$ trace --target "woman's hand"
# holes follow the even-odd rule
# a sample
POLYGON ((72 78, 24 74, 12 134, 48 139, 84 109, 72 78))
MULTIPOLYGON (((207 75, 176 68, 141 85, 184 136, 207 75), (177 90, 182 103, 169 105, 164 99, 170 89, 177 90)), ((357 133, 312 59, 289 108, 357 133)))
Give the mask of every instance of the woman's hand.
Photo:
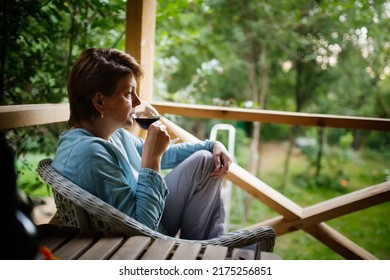
POLYGON ((214 143, 213 150, 213 155, 215 163, 216 168, 215 166, 214 172, 213 170, 210 175, 213 177, 217 178, 221 178, 227 174, 231 163, 232 163, 232 159, 230 155, 225 147, 221 142, 217 141, 214 143))
POLYGON ((145 168, 149 168, 154 170, 160 173, 161 167, 161 160, 162 156, 168 147, 170 142, 170 137, 166 129, 166 126, 159 121, 157 121, 149 126, 148 133, 144 145, 142 154, 141 167, 145 168))

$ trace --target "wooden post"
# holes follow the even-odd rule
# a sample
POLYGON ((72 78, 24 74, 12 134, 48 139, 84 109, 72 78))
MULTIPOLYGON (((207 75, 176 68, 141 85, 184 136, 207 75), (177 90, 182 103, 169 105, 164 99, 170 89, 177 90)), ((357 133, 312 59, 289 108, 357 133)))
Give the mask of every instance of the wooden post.
POLYGON ((135 57, 141 65, 145 73, 144 77, 137 81, 138 85, 138 93, 143 100, 150 100, 153 95, 153 74, 154 52, 155 30, 156 4, 156 0, 127 0, 126 9, 126 28, 125 51, 135 57))

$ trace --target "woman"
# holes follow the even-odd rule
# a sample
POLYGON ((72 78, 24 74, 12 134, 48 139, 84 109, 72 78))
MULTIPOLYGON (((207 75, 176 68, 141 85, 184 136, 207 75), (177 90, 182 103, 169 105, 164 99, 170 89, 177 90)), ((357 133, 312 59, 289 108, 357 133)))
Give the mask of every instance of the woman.
POLYGON ((159 120, 150 126, 145 141, 124 129, 134 123, 131 115, 133 108, 141 103, 136 91, 136 79, 144 75, 141 67, 133 57, 121 51, 113 49, 88 49, 79 57, 70 74, 67 87, 70 107, 70 117, 69 122, 71 129, 63 133, 60 137, 56 154, 52 166, 62 175, 111 205, 149 227, 174 237, 180 232, 180 238, 197 240, 212 238, 223 234, 224 211, 220 191, 222 177, 227 174, 231 159, 226 149, 220 142, 207 140, 196 143, 182 143, 169 147, 170 138, 164 125, 159 120), (161 169, 173 169, 163 178, 160 173, 161 169))

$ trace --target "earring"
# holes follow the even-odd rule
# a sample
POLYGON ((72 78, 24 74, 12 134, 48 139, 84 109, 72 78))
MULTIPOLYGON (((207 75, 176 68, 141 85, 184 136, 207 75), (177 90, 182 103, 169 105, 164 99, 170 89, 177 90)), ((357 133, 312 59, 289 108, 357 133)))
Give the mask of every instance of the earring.
POLYGON ((100 116, 102 120, 104 117, 104 113, 100 113, 102 114, 100 116))

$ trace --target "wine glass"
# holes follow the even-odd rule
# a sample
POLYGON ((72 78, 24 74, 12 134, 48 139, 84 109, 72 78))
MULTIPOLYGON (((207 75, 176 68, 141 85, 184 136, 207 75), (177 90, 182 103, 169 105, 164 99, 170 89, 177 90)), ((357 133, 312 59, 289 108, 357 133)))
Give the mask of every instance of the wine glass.
MULTIPOLYGON (((135 107, 131 115, 133 118, 142 129, 147 130, 148 130, 149 126, 153 123, 160 119, 160 115, 158 111, 149 103, 145 101, 141 101, 139 105, 135 107)), ((170 141, 170 145, 174 144, 180 140, 180 138, 176 138, 170 141)))
POLYGON ((142 129, 147 130, 151 124, 160 119, 160 115, 158 111, 150 104, 148 102, 142 101, 139 105, 135 107, 133 112, 132 115, 133 118, 142 129))

